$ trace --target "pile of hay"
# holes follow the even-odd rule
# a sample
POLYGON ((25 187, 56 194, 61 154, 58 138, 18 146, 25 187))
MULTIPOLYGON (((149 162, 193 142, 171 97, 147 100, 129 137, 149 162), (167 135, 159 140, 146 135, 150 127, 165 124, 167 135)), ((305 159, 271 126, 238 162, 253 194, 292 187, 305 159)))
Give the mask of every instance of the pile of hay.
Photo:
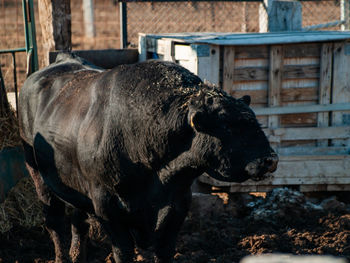
POLYGON ((43 221, 42 204, 38 199, 36 193, 34 185, 30 177, 27 177, 20 180, 18 184, 10 190, 4 202, 0 204, 0 233, 5 233, 10 231, 14 226, 19 225, 28 228, 39 226, 43 225, 43 221))
POLYGON ((2 86, 0 81, 0 150, 7 147, 12 147, 19 146, 21 143, 19 132, 18 121, 15 112, 12 108, 7 99, 6 91, 4 87, 2 86))
POLYGON ((0 150, 1 150, 8 147, 15 147, 21 145, 21 140, 19 135, 19 131, 18 122, 14 111, 10 106, 9 111, 0 116, 0 150))
MULTIPOLYGON (((9 192, 5 201, 0 204, 0 233, 4 233, 9 231, 16 225, 21 225, 25 227, 30 227, 40 225, 42 222, 42 217, 41 206, 36 195, 34 186, 32 182, 31 178, 24 178, 9 192)), ((21 144, 21 140, 19 134, 19 129, 17 117, 15 112, 8 101, 5 88, 0 82, 0 151, 5 148, 20 146, 21 144)))

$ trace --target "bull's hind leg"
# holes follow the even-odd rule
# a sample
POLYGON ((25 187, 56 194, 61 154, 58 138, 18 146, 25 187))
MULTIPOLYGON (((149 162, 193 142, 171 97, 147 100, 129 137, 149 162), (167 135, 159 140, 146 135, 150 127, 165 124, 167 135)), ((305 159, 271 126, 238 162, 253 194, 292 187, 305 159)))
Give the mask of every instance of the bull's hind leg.
POLYGON ((130 233, 128 228, 123 221, 125 222, 126 219, 122 220, 122 216, 118 207, 113 205, 118 204, 117 200, 112 201, 112 197, 110 196, 108 191, 99 184, 93 184, 90 189, 93 194, 93 202, 95 213, 107 234, 111 241, 112 245, 112 249, 113 257, 116 263, 130 263, 134 262, 134 252, 135 246, 134 241, 130 233))
POLYGON ((81 262, 85 262, 86 260, 86 246, 88 233, 89 225, 86 221, 87 217, 86 213, 85 213, 78 209, 75 209, 75 210, 72 217, 72 223, 71 227, 72 233, 72 239, 69 254, 71 258, 73 263, 81 262))
POLYGON ((67 255, 64 250, 64 226, 65 204, 56 197, 53 194, 44 183, 43 179, 38 170, 33 151, 33 148, 29 145, 27 143, 23 142, 24 149, 27 169, 34 182, 34 183, 39 200, 43 203, 44 221, 46 228, 48 231, 54 244, 56 257, 55 260, 56 263, 60 263, 69 262, 67 255))

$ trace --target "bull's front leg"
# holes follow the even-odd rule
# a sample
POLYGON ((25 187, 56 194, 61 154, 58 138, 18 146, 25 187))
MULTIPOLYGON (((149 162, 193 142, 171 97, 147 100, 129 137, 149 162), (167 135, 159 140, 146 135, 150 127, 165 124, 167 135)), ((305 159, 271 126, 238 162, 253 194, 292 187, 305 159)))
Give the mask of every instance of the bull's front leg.
POLYGON ((157 238, 155 246, 155 263, 168 263, 172 262, 175 253, 176 243, 177 237, 186 216, 189 210, 190 205, 191 201, 191 193, 190 188, 187 192, 183 192, 179 195, 175 196, 174 202, 169 206, 167 206, 159 211, 158 217, 157 228, 157 238))

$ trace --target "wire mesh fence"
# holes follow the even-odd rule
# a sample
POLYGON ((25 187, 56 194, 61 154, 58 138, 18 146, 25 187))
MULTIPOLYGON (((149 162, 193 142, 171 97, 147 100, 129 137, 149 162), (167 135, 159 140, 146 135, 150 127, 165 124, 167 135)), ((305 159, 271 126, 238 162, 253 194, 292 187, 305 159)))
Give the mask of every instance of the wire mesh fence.
MULTIPOLYGON (((190 1, 186 2, 127 2, 128 26, 128 33, 129 41, 131 46, 136 46, 138 32, 151 33, 190 32, 259 32, 259 28, 265 26, 258 23, 267 23, 267 19, 261 19, 261 13, 259 14, 259 9, 263 8, 262 2, 242 1, 234 1, 230 2, 226 1, 190 1)), ((317 30, 341 30, 340 22, 341 18, 341 0, 315 0, 313 1, 301 1, 302 9, 302 24, 303 28, 307 28, 311 26, 318 25, 317 30), (323 25, 328 23, 332 23, 329 25, 323 25)))
MULTIPOLYGON (((259 32, 259 11, 263 2, 249 0, 245 1, 238 0, 234 1, 163 1, 156 2, 136 1, 127 2, 127 26, 129 47, 138 47, 138 33, 211 32, 259 32)), ((96 34, 94 38, 85 37, 82 0, 71 0, 72 38, 73 49, 89 49, 120 48, 120 26, 119 5, 116 0, 93 0, 96 34)), ((301 0, 302 10, 302 24, 304 28, 311 26, 329 23, 328 27, 315 28, 319 30, 341 30, 340 21, 349 18, 348 5, 349 0, 301 0)), ((0 0, 0 49, 16 48, 24 45, 24 36, 21 0, 0 0)), ((11 55, 0 55, 0 65, 5 79, 6 87, 10 92, 13 88, 13 69, 11 55)), ((40 66, 43 65, 40 21, 38 11, 38 0, 34 1, 39 61, 40 66)), ((24 81, 26 68, 26 59, 25 54, 18 54, 17 60, 18 64, 17 70, 19 86, 24 81)))

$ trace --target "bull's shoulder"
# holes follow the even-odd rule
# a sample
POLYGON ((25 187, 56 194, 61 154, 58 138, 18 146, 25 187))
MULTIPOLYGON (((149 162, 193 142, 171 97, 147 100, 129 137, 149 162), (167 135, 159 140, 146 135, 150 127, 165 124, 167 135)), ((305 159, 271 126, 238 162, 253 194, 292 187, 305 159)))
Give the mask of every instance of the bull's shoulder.
POLYGON ((126 101, 131 101, 138 100, 138 103, 149 105, 163 103, 175 96, 178 97, 184 96, 185 97, 189 94, 197 92, 202 82, 200 78, 181 66, 175 63, 153 60, 143 62, 129 65, 123 65, 119 66, 108 73, 106 71, 105 76, 108 78, 112 77, 113 81, 109 80, 118 97, 122 97, 126 101))
POLYGON ((121 66, 116 69, 119 73, 119 78, 121 81, 125 81, 131 84, 139 83, 141 82, 145 84, 150 85, 153 87, 160 87, 162 86, 168 89, 173 89, 179 87, 191 87, 197 85, 201 82, 200 78, 188 70, 181 66, 175 63, 156 60, 149 60, 144 62, 128 65, 121 66))

